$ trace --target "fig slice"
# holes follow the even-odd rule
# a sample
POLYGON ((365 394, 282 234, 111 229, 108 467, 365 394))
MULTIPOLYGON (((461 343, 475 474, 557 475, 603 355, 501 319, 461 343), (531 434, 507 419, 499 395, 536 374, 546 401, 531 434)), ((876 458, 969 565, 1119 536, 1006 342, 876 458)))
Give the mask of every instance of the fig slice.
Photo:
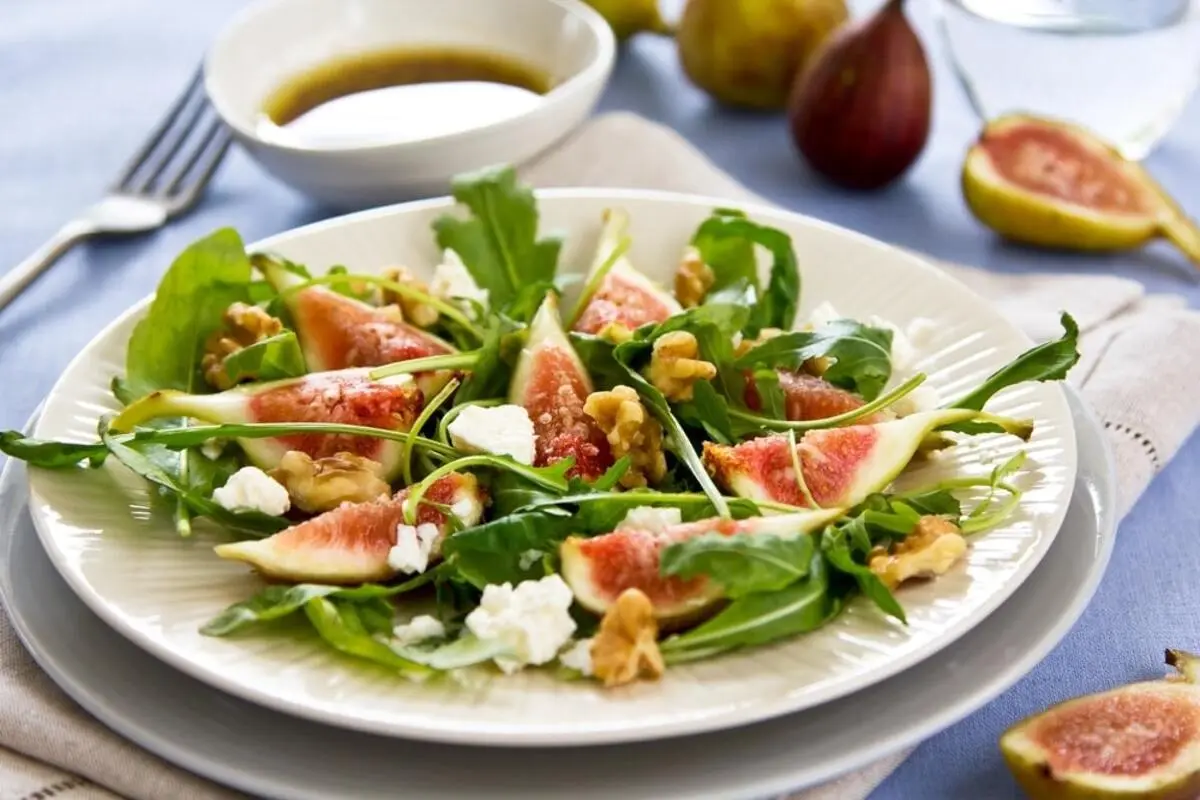
MULTIPOLYGON (((808 431, 798 442, 794 459, 788 436, 777 434, 756 438, 734 446, 704 443, 703 461, 719 486, 737 495, 756 500, 774 501, 804 507, 809 505, 794 469, 795 457, 800 461, 805 487, 820 507, 852 506, 887 487, 911 461, 929 434, 940 427, 989 415, 972 410, 945 409, 917 413, 900 419, 871 424, 808 431)), ((1009 431, 1026 439, 1033 432, 1027 423, 1016 422, 1009 431)))
POLYGON ((1165 237, 1200 267, 1200 231, 1141 165, 1123 158, 1113 147, 1080 126, 1033 116, 1012 113, 989 122, 969 149, 962 171, 962 188, 968 209, 983 223, 1010 240, 1044 247, 1093 251, 1115 251, 1135 248, 1165 237))
MULTIPOLYGON (((785 399, 785 418, 792 421, 810 421, 824 419, 853 411, 866 404, 858 394, 836 386, 820 377, 808 374, 798 369, 778 369, 779 383, 785 399)), ((761 400, 752 377, 748 375, 745 392, 746 405, 753 411, 761 411, 761 400)), ((861 424, 870 424, 887 420, 895 416, 885 411, 869 415, 861 419, 861 424)))
MULTIPOLYGON (((355 504, 347 503, 263 539, 222 544, 214 547, 216 554, 222 558, 246 562, 267 578, 293 582, 311 582, 331 584, 354 584, 387 580, 397 576, 398 571, 389 564, 389 552, 397 540, 397 528, 404 523, 404 504, 408 492, 407 488, 394 496, 355 504)), ((462 527, 477 525, 482 517, 484 498, 476 478, 468 473, 451 473, 433 482, 417 512, 417 524, 433 524, 439 532, 431 550, 430 561, 440 556, 440 543, 451 527, 446 515, 438 506, 448 506, 462 527)))
POLYGON ((595 421, 584 412, 584 404, 593 387, 592 381, 561 325, 556 296, 548 294, 532 320, 527 341, 519 357, 510 385, 510 402, 525 407, 533 424, 535 436, 535 466, 546 466, 573 455, 576 462, 568 474, 591 479, 603 474, 614 461, 606 436, 595 421))
POLYGON ((825 509, 736 520, 724 518, 714 518, 673 525, 657 531, 635 524, 622 524, 613 532, 592 538, 568 537, 561 546, 561 572, 581 606, 602 615, 626 589, 635 588, 643 592, 651 601, 655 618, 662 623, 693 621, 714 608, 723 598, 722 587, 704 577, 685 579, 662 576, 659 571, 661 553, 670 544, 712 532, 724 535, 746 534, 797 537, 811 533, 844 514, 844 509, 825 509))
MULTIPOLYGON (((403 321, 400 311, 393 307, 379 308, 319 285, 296 289, 305 279, 289 271, 273 259, 266 258, 255 261, 275 290, 282 294, 310 371, 320 372, 359 367, 370 367, 455 352, 455 348, 444 340, 403 321)), ((449 373, 443 373, 441 385, 421 387, 432 396, 449 378, 449 373)))
MULTIPOLYGON (((402 375, 376 380, 371 379, 367 368, 308 374, 302 377, 255 384, 248 384, 216 394, 192 394, 172 390, 156 391, 130 404, 112 422, 113 431, 127 431, 154 418, 186 417, 216 424, 317 422, 352 424, 403 432, 409 430, 422 410, 425 397, 410 376, 402 375)), ((315 460, 346 452, 381 463, 385 481, 393 481, 399 468, 402 443, 365 436, 304 433, 270 438, 244 438, 237 440, 251 461, 261 469, 274 469, 288 450, 299 450, 315 460)))
MULTIPOLYGON (((572 327, 574 331, 591 334, 599 334, 610 326, 620 326, 631 332, 645 323, 659 323, 671 316, 682 312, 682 307, 673 296, 634 267, 626 254, 617 259, 585 306, 572 327)), ((588 279, 589 284, 627 233, 629 218, 623 209, 606 209, 603 229, 588 279)))
POLYGON ((1186 800, 1200 795, 1200 688, 1195 684, 1200 658, 1189 653, 1168 649, 1166 661, 1180 672, 1165 679, 1139 682, 1067 700, 1015 724, 1002 735, 999 744, 1003 757, 1020 785, 1033 800, 1056 798, 1130 798, 1162 800, 1186 800))

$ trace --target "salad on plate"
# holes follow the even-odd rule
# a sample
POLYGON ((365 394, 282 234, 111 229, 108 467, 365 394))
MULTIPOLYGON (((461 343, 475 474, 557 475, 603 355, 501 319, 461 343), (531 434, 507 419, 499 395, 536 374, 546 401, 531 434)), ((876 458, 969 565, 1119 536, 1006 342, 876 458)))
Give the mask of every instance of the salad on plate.
POLYGON ((453 183, 458 208, 432 225, 442 261, 431 270, 392 268, 370 273, 294 263, 273 252, 249 252, 236 231, 224 228, 192 244, 171 265, 128 341, 124 373, 111 383, 122 410, 101 417, 94 442, 51 441, 0 433, 0 451, 44 469, 96 469, 113 460, 147 480, 181 536, 216 536, 213 557, 248 565, 262 577, 261 591, 220 610, 201 630, 213 637, 279 635, 265 623, 294 616, 330 647, 417 680, 477 667, 509 673, 536 668, 613 687, 661 676, 670 666, 791 639, 826 625, 856 601, 904 623, 903 587, 947 573, 963 560, 973 536, 1002 523, 1019 504, 1023 450, 982 475, 960 476, 901 491, 895 481, 913 463, 930 461, 970 436, 1031 438, 1034 423, 988 413, 992 396, 1020 382, 1063 380, 1078 359, 1076 322, 1064 312, 1062 337, 1034 346, 960 396, 940 397, 912 365, 933 319, 900 327, 881 318, 849 319, 825 302, 800 319, 801 271, 791 237, 731 208, 714 208, 682 249, 669 287, 648 278, 630 258, 630 219, 619 206, 606 210, 592 263, 580 272, 560 265, 561 238, 540 234, 536 197, 507 165, 462 176, 453 183))

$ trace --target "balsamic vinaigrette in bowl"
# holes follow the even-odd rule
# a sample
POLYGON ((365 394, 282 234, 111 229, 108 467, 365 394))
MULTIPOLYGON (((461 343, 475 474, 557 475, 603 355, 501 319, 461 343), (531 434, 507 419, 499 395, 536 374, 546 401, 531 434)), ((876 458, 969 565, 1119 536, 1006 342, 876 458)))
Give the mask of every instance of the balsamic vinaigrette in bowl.
POLYGON ((258 124, 260 136, 307 147, 337 147, 423 139, 480 127, 522 114, 537 105, 554 84, 548 73, 507 55, 469 48, 432 47, 420 48, 405 47, 364 53, 335 59, 305 71, 277 87, 264 101, 258 124))

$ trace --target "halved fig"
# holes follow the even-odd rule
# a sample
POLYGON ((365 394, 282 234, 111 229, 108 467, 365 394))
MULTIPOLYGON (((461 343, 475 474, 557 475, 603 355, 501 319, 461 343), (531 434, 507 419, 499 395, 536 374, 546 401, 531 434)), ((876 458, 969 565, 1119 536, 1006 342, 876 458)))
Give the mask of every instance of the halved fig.
MULTIPOLYGON (((455 348, 446 341, 405 322, 396 308, 379 308, 319 285, 296 290, 292 288, 304 282, 303 278, 287 270, 273 259, 263 258, 255 261, 274 288, 282 293, 297 334, 309 370, 315 372, 378 366, 402 361, 455 352, 455 348)), ((433 394, 441 388, 425 386, 425 390, 433 394)), ((446 372, 441 384, 450 378, 446 372)))
POLYGON ((1112 251, 1137 247, 1164 236, 1200 266, 1200 232, 1141 165, 1123 158, 1115 149, 1090 132, 1075 125, 1022 114, 1004 115, 988 123, 968 152, 962 171, 962 188, 968 208, 983 223, 1008 239, 1040 246, 1081 250, 1112 251))
MULTIPOLYGON (((780 387, 785 397, 785 419, 793 421, 808 421, 824 419, 853 411, 866 404, 857 394, 836 386, 820 377, 808 374, 801 370, 781 369, 777 371, 780 387)), ((752 377, 748 376, 744 397, 747 405, 753 411, 761 411, 761 400, 752 377)), ((884 421, 895 416, 887 412, 879 412, 861 418, 861 424, 871 424, 884 421)))
MULTIPOLYGON (((337 584, 354 584, 387 580, 396 576, 398 571, 388 564, 388 554, 397 541, 397 528, 404 523, 403 508, 408 493, 406 489, 394 496, 356 504, 345 504, 261 540, 251 540, 218 545, 214 549, 219 557, 249 563, 264 576, 275 580, 337 584)), ((418 510, 417 524, 433 524, 438 528, 439 538, 433 545, 431 560, 440 556, 440 541, 450 529, 449 521, 439 506, 448 506, 463 527, 477 525, 482 517, 484 497, 475 476, 468 473, 450 473, 432 484, 418 510)))
POLYGON ((661 553, 670 544, 712 532, 724 535, 742 534, 793 537, 807 535, 844 514, 844 509, 826 509, 737 520, 716 518, 674 525, 660 531, 624 524, 611 533, 592 538, 568 537, 560 547, 562 574, 581 606, 602 615, 626 589, 635 588, 643 592, 651 601, 656 619, 663 623, 694 620, 714 608, 723 598, 722 587, 704 577, 688 579, 661 576, 659 570, 661 553))
MULTIPOLYGON (((809 431, 799 439, 796 450, 805 486, 820 507, 852 506, 889 485, 913 458, 928 435, 940 427, 986 415, 972 410, 950 409, 917 413, 901 419, 866 425, 858 425, 809 431)), ((794 460, 788 437, 776 434, 750 440, 734 446, 705 443, 703 453, 704 464, 721 487, 739 496, 803 506, 809 505, 795 473, 794 460)), ((1027 439, 1032 430, 1027 423, 1013 421, 1010 432, 1027 439)))
MULTIPOLYGON (((269 423, 315 422, 352 424, 403 432, 409 430, 422 410, 424 395, 410 376, 402 375, 376 380, 370 379, 367 368, 308 374, 298 378, 242 386, 216 394, 190 394, 172 390, 154 392, 128 406, 112 422, 113 431, 127 431, 149 420, 167 417, 186 417, 218 424, 257 422, 269 423)), ((298 434, 269 438, 239 438, 239 443, 253 463, 263 469, 274 469, 288 450, 300 451, 315 459, 330 457, 345 451, 381 463, 385 481, 395 479, 402 443, 364 436, 321 434, 298 434)))
POLYGON ((1169 649, 1166 660, 1181 673, 1162 680, 1140 682, 1068 700, 1021 721, 1007 730, 999 741, 1006 762, 1021 786, 1033 800, 1128 798, 1163 800, 1189 800, 1200 795, 1200 688, 1195 684, 1198 656, 1169 649))
POLYGON ((510 402, 523 406, 528 412, 535 430, 535 466, 545 466, 574 455, 575 463, 569 474, 590 479, 597 477, 612 465, 613 459, 607 439, 594 420, 584 412, 584 404, 593 387, 590 377, 562 328, 555 295, 548 294, 532 321, 527 342, 520 355, 510 385, 510 402))
MULTIPOLYGON (((647 323, 658 323, 682 311, 682 307, 671 294, 636 269, 624 254, 616 262, 604 278, 573 326, 573 330, 590 334, 598 334, 611 325, 621 326, 630 332, 647 323)), ((629 220, 626 212, 620 209, 606 209, 604 226, 589 279, 604 265, 626 234, 629 220)))

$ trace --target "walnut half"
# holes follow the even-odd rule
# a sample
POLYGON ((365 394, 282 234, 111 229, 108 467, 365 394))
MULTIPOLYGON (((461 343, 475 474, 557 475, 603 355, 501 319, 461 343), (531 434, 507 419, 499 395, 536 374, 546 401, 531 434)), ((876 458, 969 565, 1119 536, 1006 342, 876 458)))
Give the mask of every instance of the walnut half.
MULTIPOLYGON (((382 300, 385 305, 395 304, 399 306, 406 321, 420 328, 428 328, 435 324, 439 317, 439 310, 418 298, 397 292, 386 287, 382 291, 382 300)), ((402 267, 396 267, 383 272, 386 279, 429 295, 429 287, 402 267)))
POLYGON ((632 682, 641 677, 658 678, 664 673, 665 665, 657 643, 658 628, 651 601, 641 590, 632 588, 624 590, 616 601, 606 612, 590 648, 593 674, 604 682, 607 688, 632 682))
POLYGON ((359 503, 390 495, 391 488, 382 478, 382 465, 375 461, 346 452, 314 460, 306 453, 299 451, 287 451, 275 469, 270 471, 270 476, 286 487, 294 505, 307 513, 317 513, 335 508, 345 502, 359 503))
POLYGON ((654 342, 649 371, 649 380, 671 401, 688 401, 692 399, 696 381, 709 380, 716 376, 716 367, 712 363, 699 359, 699 343, 694 335, 685 331, 675 331, 663 335, 654 342))
POLYGON ((921 517, 915 529, 903 540, 895 545, 889 553, 881 551, 870 557, 868 567, 890 588, 895 588, 909 579, 934 577, 945 573, 966 553, 967 543, 958 526, 942 517, 928 515, 921 517))
POLYGON ((629 386, 619 385, 609 391, 593 392, 585 401, 584 412, 594 419, 607 438, 613 455, 617 459, 629 454, 632 465, 621 478, 621 485, 628 489, 659 482, 666 475, 666 463, 663 448, 663 431, 660 423, 644 407, 636 391, 629 386))
POLYGON ((703 260, 699 250, 692 246, 687 246, 674 278, 674 294, 679 303, 685 308, 692 308, 700 305, 715 282, 715 273, 703 260))
POLYGON ((222 390, 232 388, 233 383, 225 372, 225 360, 235 353, 261 340, 279 334, 283 327, 281 321, 257 306, 236 301, 226 309, 222 319, 222 327, 213 333, 206 342, 201 365, 206 381, 215 388, 222 390))

